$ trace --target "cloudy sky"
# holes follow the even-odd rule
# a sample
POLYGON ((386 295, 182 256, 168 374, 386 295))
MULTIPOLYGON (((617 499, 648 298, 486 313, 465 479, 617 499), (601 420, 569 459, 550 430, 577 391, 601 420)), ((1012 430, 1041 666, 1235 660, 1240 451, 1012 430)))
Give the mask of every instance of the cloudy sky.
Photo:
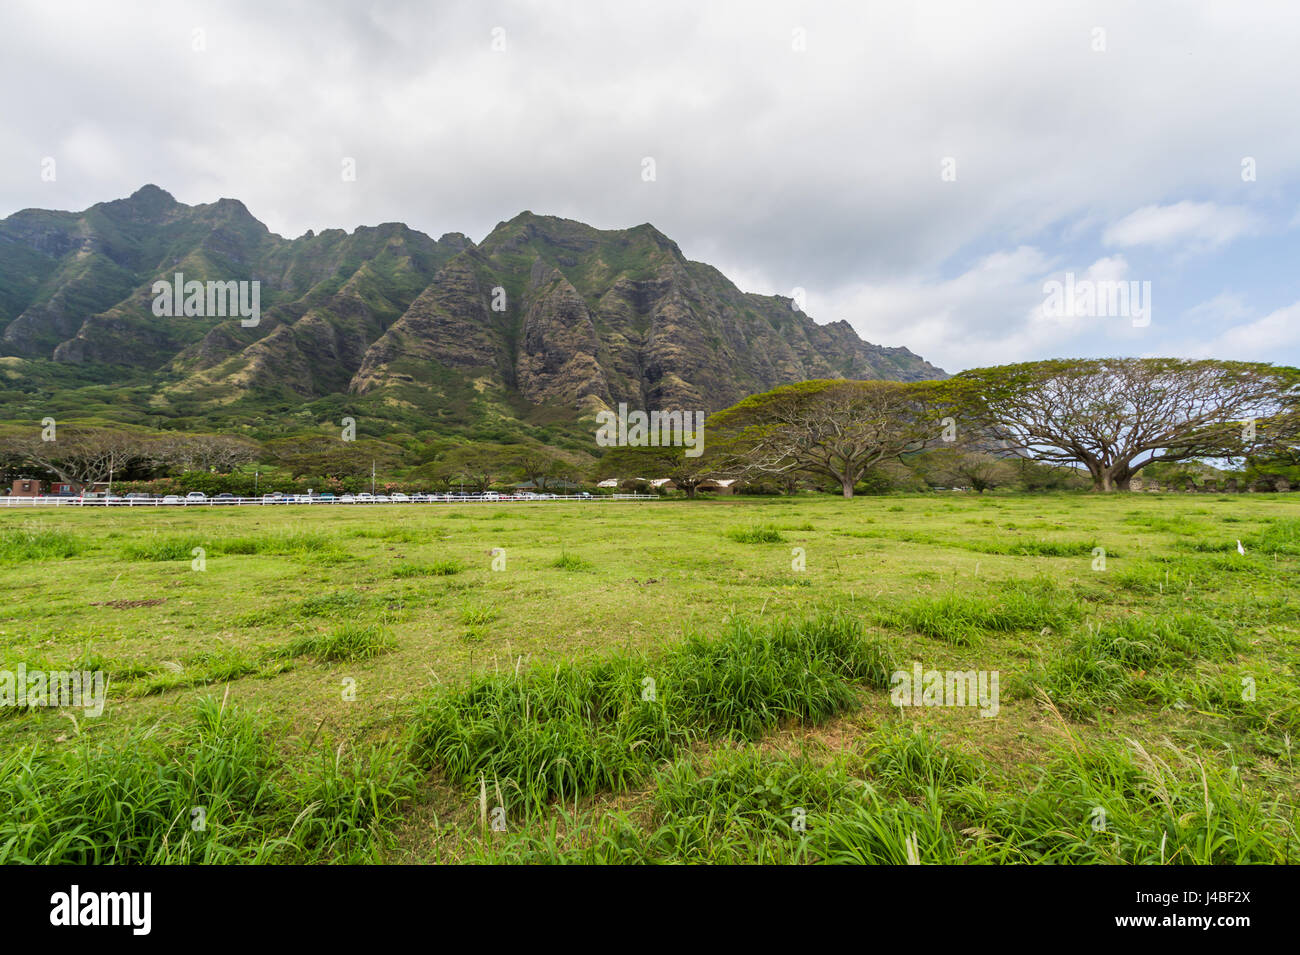
POLYGON ((25 207, 80 209, 154 182, 190 204, 234 196, 280 235, 398 220, 435 235, 458 230, 477 240, 525 208, 618 229, 648 221, 749 291, 802 295, 816 321, 847 320, 869 341, 906 346, 949 369, 1064 355, 1163 354, 1300 362, 1300 122, 1300 5, 1291 0, 1226 0, 726 3, 478 2, 6 2, 0 10, 0 217, 25 207), (1082 306, 1053 314, 1046 289, 1069 276, 1075 284, 1125 281, 1150 308, 1149 318, 1082 306), (344 159, 354 161, 355 181, 344 180, 344 159))

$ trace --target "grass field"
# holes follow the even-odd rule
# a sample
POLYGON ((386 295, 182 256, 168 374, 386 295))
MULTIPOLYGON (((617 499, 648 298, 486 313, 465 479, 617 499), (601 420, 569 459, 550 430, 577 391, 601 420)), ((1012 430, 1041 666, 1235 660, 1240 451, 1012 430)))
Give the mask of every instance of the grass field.
POLYGON ((1286 862, 1297 856, 1295 742, 1300 733, 1300 505, 1286 496, 955 495, 640 503, 0 512, 0 670, 104 670, 110 682, 103 716, 45 707, 0 708, 0 861, 245 861, 1286 862), (893 706, 890 674, 922 670, 997 672, 1000 689, 996 716, 972 706, 893 706))

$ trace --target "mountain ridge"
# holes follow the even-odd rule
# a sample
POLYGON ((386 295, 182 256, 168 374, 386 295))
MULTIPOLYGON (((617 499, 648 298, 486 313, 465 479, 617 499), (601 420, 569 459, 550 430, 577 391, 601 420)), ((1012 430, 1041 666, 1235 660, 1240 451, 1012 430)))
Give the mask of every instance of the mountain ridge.
POLYGON ((743 292, 715 267, 687 259, 676 242, 648 222, 614 231, 527 210, 499 223, 478 243, 455 231, 436 239, 401 222, 308 232, 292 240, 273 233, 236 198, 189 206, 149 183, 130 195, 74 212, 26 208, 0 220, 0 354, 10 383, 29 372, 39 381, 77 375, 92 380, 141 382, 154 392, 136 412, 202 418, 260 395, 307 402, 354 400, 397 414, 422 413, 526 417, 539 407, 573 419, 625 401, 640 407, 688 407, 714 411, 778 384, 818 377, 921 379, 946 375, 907 349, 865 343, 844 319, 820 326, 785 297, 743 292), (159 318, 152 313, 152 283, 178 272, 194 281, 259 281, 262 311, 256 328, 222 317, 159 318))

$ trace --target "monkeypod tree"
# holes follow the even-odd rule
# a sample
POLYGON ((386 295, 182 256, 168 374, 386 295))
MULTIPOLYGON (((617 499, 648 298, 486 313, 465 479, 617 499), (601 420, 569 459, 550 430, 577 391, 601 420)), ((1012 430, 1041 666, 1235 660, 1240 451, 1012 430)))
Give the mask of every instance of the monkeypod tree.
POLYGON ((371 474, 374 469, 385 470, 399 462, 402 455, 402 448, 389 442, 373 439, 346 441, 332 435, 310 434, 276 439, 267 443, 265 449, 270 461, 289 472, 294 479, 309 476, 331 476, 341 478, 359 478, 371 474))
POLYGON ((45 429, 35 425, 25 428, 10 428, 0 439, 0 454, 7 460, 53 474, 61 481, 89 485, 107 480, 134 467, 148 467, 157 463, 158 447, 153 435, 140 430, 121 427, 109 428, 92 425, 68 424, 45 429))
POLYGON ((156 460, 161 464, 184 471, 205 471, 227 474, 238 467, 255 461, 260 449, 256 442, 245 438, 215 434, 185 434, 167 433, 153 441, 153 453, 156 460))
POLYGON ((801 471, 839 483, 845 498, 852 498, 855 486, 867 470, 880 463, 920 449, 939 438, 940 429, 927 399, 934 382, 908 383, 889 381, 817 380, 784 386, 746 399, 709 419, 710 438, 731 471, 778 475, 801 471))
POLYGON ((566 452, 543 446, 524 446, 513 456, 512 463, 516 473, 532 484, 538 491, 545 491, 551 486, 563 486, 565 482, 575 476, 584 474, 590 467, 592 459, 574 452, 566 452))
POLYGON ((1207 360, 1114 358, 1090 360, 1052 360, 976 369, 961 373, 940 385, 953 417, 981 440, 992 440, 1041 460, 1086 468, 1097 491, 1127 490, 1133 476, 1148 464, 1200 458, 1241 458, 1294 439, 1300 370, 1266 364, 1207 360))

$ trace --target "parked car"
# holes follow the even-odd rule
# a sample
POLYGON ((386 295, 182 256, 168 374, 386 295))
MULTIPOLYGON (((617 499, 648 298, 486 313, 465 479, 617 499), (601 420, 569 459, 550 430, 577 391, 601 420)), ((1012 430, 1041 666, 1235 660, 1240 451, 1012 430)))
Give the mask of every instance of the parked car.
POLYGON ((182 499, 177 495, 165 495, 162 500, 162 504, 178 504, 182 503, 182 499))
POLYGON ((485 501, 500 501, 502 496, 498 493, 489 491, 483 493, 481 499, 485 501))
POLYGON ((336 496, 331 492, 324 492, 318 495, 318 500, 322 502, 332 502, 336 500, 336 496))
POLYGON ((359 503, 372 503, 376 500, 373 494, 367 492, 363 492, 356 495, 356 501, 359 503))
POLYGON ((391 502, 411 502, 411 497, 404 493, 399 492, 395 492, 390 496, 391 502))
POLYGON ((235 498, 233 494, 226 492, 215 495, 214 503, 227 504, 232 504, 235 502, 235 498))
POLYGON ((339 499, 341 503, 348 504, 355 503, 357 499, 354 495, 350 494, 345 494, 339 499))
POLYGON ((185 499, 186 503, 199 503, 207 501, 207 495, 203 492, 194 491, 186 494, 185 499))

